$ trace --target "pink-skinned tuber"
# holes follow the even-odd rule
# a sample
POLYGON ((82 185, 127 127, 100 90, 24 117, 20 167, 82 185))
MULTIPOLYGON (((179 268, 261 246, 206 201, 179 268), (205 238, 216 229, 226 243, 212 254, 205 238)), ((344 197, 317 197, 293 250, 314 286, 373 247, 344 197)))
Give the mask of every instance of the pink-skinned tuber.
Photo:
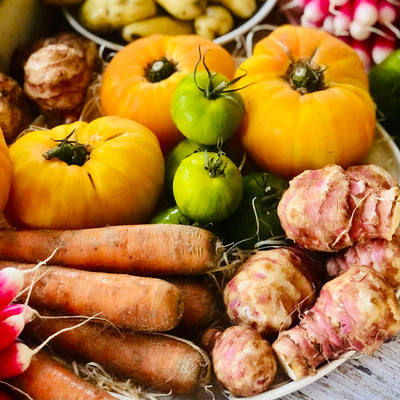
POLYGON ((270 343, 265 339, 254 329, 241 326, 231 326, 224 330, 212 328, 204 332, 200 340, 203 347, 210 352, 212 359, 215 374, 219 382, 234 395, 246 397, 256 395, 267 390, 274 379, 277 371, 277 363, 270 343))
POLYGON ((349 270, 326 283, 322 288, 319 296, 313 307, 304 313, 298 325, 288 330, 281 332, 272 346, 279 360, 289 376, 295 380, 316 374, 318 366, 327 361, 336 359, 347 351, 357 351, 370 355, 386 341, 398 334, 400 327, 400 311, 399 304, 393 289, 379 273, 367 266, 352 266, 349 270))
POLYGON ((227 314, 233 324, 252 327, 264 336, 273 337, 282 329, 287 329, 298 321, 299 314, 313 304, 316 298, 320 285, 318 278, 319 262, 308 253, 296 248, 282 248, 258 251, 247 259, 236 273, 225 286, 223 296, 227 314))
POLYGON ((328 165, 321 169, 305 171, 292 179, 278 206, 278 214, 283 228, 287 236, 299 245, 310 250, 332 252, 340 250, 358 243, 374 239, 380 239, 391 240, 400 221, 400 189, 398 183, 387 171, 380 167, 372 164, 355 166, 345 170, 337 165, 328 165))
POLYGON ((348 270, 353 265, 363 265, 372 268, 381 274, 394 289, 400 288, 400 228, 398 228, 395 233, 391 241, 383 239, 372 239, 364 243, 360 243, 332 254, 328 258, 326 264, 327 273, 330 278, 335 277, 348 270))

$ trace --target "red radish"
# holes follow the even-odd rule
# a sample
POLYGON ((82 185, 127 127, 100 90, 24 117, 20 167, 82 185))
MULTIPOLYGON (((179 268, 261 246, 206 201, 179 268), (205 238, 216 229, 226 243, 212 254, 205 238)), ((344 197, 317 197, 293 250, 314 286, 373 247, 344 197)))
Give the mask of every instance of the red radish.
POLYGON ((322 29, 329 33, 334 34, 334 17, 333 15, 330 15, 326 16, 322 24, 322 29))
POLYGON ((12 304, 0 311, 0 321, 2 321, 11 316, 16 315, 23 315, 25 322, 25 323, 29 322, 32 318, 34 314, 34 310, 29 306, 25 304, 21 304, 19 303, 17 304, 12 304))
POLYGON ((369 38, 372 32, 371 27, 367 25, 365 25, 359 22, 360 21, 353 20, 350 24, 349 29, 350 35, 355 39, 359 41, 361 41, 365 40, 369 38))
POLYGON ((390 54, 396 49, 397 45, 397 38, 395 34, 389 28, 385 26, 381 26, 380 28, 384 33, 384 35, 376 35, 372 48, 372 59, 375 64, 379 64, 390 54))
POLYGON ((378 5, 378 22, 379 22, 384 25, 391 24, 395 23, 396 19, 396 6, 393 5, 390 1, 386 0, 379 0, 378 5))
POLYGON ((353 38, 351 38, 350 43, 351 47, 355 50, 358 55, 363 63, 366 71, 369 71, 370 68, 372 63, 371 52, 371 40, 366 40, 360 41, 353 38))
POLYGON ((22 289, 24 284, 24 280, 22 272, 15 268, 9 267, 11 268, 6 268, 0 271, 0 310, 4 309, 8 305, 12 302, 22 289))
POLYGON ((22 331, 25 325, 25 320, 22 314, 18 315, 13 315, 0 322, 0 351, 11 345, 18 337, 22 331))
POLYGON ((301 20, 301 25, 304 27, 317 28, 321 27, 319 26, 321 25, 315 22, 310 20, 303 14, 301 17, 300 22, 301 20))
POLYGON ((33 353, 31 349, 23 343, 19 342, 13 342, 12 344, 0 352, 0 380, 11 378, 25 371, 28 367, 30 363, 33 353))
POLYGON ((324 19, 329 13, 329 0, 311 0, 304 6, 303 16, 305 20, 316 23, 321 23, 324 19))
POLYGON ((356 0, 354 6, 354 11, 353 20, 365 26, 373 26, 378 20, 378 0, 356 0))
POLYGON ((333 17, 333 29, 335 36, 340 36, 348 34, 351 21, 353 17, 353 2, 349 1, 339 7, 337 11, 333 17))

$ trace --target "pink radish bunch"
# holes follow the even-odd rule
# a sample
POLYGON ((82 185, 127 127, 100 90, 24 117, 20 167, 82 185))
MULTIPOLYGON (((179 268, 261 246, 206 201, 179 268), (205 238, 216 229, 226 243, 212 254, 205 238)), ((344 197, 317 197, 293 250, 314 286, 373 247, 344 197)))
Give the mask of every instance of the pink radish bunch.
POLYGON ((303 26, 313 27, 322 29, 342 39, 352 46, 359 55, 368 71, 372 64, 377 64, 384 60, 392 51, 399 47, 400 31, 400 0, 292 0, 283 7, 287 12, 290 19, 298 13, 298 20, 293 22, 299 23, 303 26))
POLYGON ((24 282, 23 273, 17 269, 9 267, 0 270, 0 380, 10 378, 19 374, 26 370, 30 364, 32 350, 27 346, 17 340, 25 325, 33 317, 33 309, 24 304, 12 304, 23 288, 24 282))

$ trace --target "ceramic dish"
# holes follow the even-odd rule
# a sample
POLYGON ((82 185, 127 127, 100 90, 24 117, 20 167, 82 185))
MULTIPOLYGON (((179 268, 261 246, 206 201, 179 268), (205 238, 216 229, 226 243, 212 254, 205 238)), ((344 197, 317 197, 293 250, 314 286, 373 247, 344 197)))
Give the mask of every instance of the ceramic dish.
MULTIPOLYGON (((115 35, 101 36, 88 30, 78 22, 76 9, 63 7, 62 11, 66 19, 73 29, 80 34, 90 39, 99 45, 111 50, 117 51, 121 49, 126 43, 121 39, 115 35)), ((222 45, 232 41, 251 30, 255 26, 264 20, 268 16, 275 6, 278 0, 265 0, 254 15, 243 23, 237 26, 232 30, 226 34, 218 37, 214 40, 214 42, 222 45)))

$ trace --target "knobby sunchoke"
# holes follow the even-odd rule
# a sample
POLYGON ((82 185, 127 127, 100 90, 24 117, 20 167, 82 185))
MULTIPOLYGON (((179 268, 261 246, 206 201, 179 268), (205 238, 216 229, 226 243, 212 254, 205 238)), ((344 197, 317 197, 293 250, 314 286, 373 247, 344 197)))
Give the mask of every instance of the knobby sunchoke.
POLYGON ((223 295, 227 313, 233 324, 251 327, 266 336, 274 336, 282 329, 290 328, 298 319, 299 313, 312 305, 316 298, 319 287, 317 272, 320 267, 319 262, 311 257, 311 255, 296 248, 279 248, 270 250, 261 250, 248 258, 227 284, 224 289, 223 295))
POLYGON ((393 289, 379 273, 366 266, 354 266, 341 275, 331 280, 324 285, 314 306, 303 314, 299 324, 289 330, 282 331, 272 346, 278 358, 290 377, 295 380, 316 374, 316 368, 325 361, 335 359, 347 351, 353 350, 368 354, 373 353, 381 344, 397 334, 400 328, 400 311, 399 304, 393 289))
POLYGON ((337 251, 355 244, 377 238, 391 240, 400 220, 400 189, 397 181, 385 170, 378 166, 371 164, 351 167, 346 170, 337 165, 328 165, 322 169, 305 171, 291 180, 289 189, 285 192, 278 206, 278 214, 283 228, 288 238, 294 240, 297 244, 310 250, 330 252, 337 251))
POLYGON ((327 273, 330 278, 335 277, 348 270, 353 265, 363 265, 372 268, 381 274, 394 289, 400 288, 400 229, 397 229, 391 241, 383 239, 373 239, 364 243, 360 243, 340 251, 329 256, 326 263, 326 267, 327 273))
POLYGON ((270 385, 274 379, 277 371, 277 363, 270 343, 261 336, 258 332, 251 328, 240 326, 231 326, 224 330, 220 330, 212 328, 204 332, 201 338, 202 344, 211 354, 215 374, 219 382, 234 395, 239 396, 252 396, 264 392, 270 385))
POLYGON ((28 127, 31 120, 32 114, 27 98, 18 82, 11 77, 3 73, 0 73, 0 127, 3 132, 5 140, 9 144, 27 127, 28 127))
POLYGON ((100 64, 97 47, 95 43, 85 38, 72 34, 64 34, 44 40, 32 46, 34 50, 27 59, 24 65, 24 91, 39 107, 42 113, 54 121, 51 125, 63 123, 70 123, 78 119, 86 98, 87 90, 92 80, 94 73, 100 64))

